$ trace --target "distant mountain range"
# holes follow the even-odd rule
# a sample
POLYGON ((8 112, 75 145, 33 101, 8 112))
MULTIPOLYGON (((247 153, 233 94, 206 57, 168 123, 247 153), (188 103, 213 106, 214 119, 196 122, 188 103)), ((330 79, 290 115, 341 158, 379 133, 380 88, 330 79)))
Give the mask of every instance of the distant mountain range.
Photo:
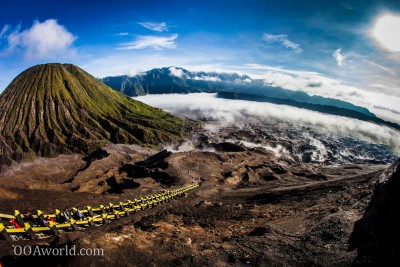
POLYGON ((100 80, 108 86, 129 96, 136 96, 150 94, 190 93, 199 92, 209 92, 232 91, 233 89, 246 88, 245 84, 253 81, 249 76, 236 74, 230 74, 210 72, 191 72, 181 68, 171 67, 165 68, 157 68, 135 76, 121 76, 107 77, 100 80))
POLYGON ((200 72, 191 72, 182 68, 174 67, 166 67, 162 68, 156 68, 134 76, 120 76, 106 77, 99 80, 112 88, 129 96, 136 96, 150 94, 192 93, 199 92, 204 92, 225 93, 227 94, 220 94, 220 97, 235 98, 242 97, 255 100, 255 96, 260 96, 259 101, 289 105, 335 115, 345 116, 387 125, 393 128, 400 129, 399 125, 394 123, 388 122, 378 118, 366 108, 352 104, 348 102, 336 99, 317 96, 312 96, 304 92, 290 90, 279 87, 274 87, 266 85, 264 81, 259 79, 253 79, 246 75, 242 75, 234 73, 200 72), (234 96, 228 93, 241 93, 234 96))
POLYGON ((16 77, 0 96, 0 164, 8 164, 25 158, 33 158, 37 155, 47 157, 62 154, 79 153, 88 154, 108 143, 132 143, 157 146, 161 143, 179 140, 194 127, 195 123, 173 116, 161 110, 132 99, 108 87, 83 70, 71 64, 59 64, 54 63, 31 67, 16 77))
POLYGON ((278 87, 267 86, 263 80, 252 79, 246 75, 210 72, 191 72, 181 68, 172 67, 157 68, 135 76, 121 76, 107 77, 100 80, 112 88, 129 96, 135 96, 149 94, 189 93, 200 92, 234 92, 259 95, 264 96, 281 99, 287 99, 299 102, 337 107, 356 111, 364 114, 368 116, 375 117, 368 109, 340 100, 318 96, 311 96, 304 92, 290 90, 278 87))

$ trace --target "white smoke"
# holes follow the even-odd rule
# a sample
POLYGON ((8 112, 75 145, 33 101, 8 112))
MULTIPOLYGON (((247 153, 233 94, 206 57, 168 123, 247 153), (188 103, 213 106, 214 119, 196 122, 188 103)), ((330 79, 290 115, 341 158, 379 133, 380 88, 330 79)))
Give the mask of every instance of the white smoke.
POLYGON ((187 152, 197 150, 208 152, 213 152, 217 151, 213 148, 211 147, 205 147, 201 149, 197 148, 196 147, 192 140, 189 140, 182 143, 183 144, 175 145, 169 145, 164 148, 166 149, 173 152, 187 152))
POLYGON ((277 146, 273 146, 266 144, 259 144, 243 140, 228 139, 227 142, 237 143, 245 147, 250 148, 262 148, 273 153, 275 156, 280 157, 290 158, 290 159, 294 160, 291 155, 291 154, 286 148, 279 144, 275 145, 277 146))
POLYGON ((310 145, 311 145, 317 148, 316 150, 313 150, 311 158, 314 161, 322 162, 326 160, 328 156, 328 151, 325 145, 319 140, 313 137, 308 133, 304 133, 304 137, 309 140, 310 145))

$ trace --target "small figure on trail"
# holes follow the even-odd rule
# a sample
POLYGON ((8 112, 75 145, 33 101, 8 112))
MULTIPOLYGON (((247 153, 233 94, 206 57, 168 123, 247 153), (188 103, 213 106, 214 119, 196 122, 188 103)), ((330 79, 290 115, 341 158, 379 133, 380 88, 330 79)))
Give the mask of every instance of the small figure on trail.
POLYGON ((67 221, 71 219, 71 214, 68 209, 69 208, 65 208, 63 212, 64 220, 67 221))
POLYGON ((79 209, 80 208, 76 208, 76 214, 79 220, 83 220, 84 219, 84 215, 82 213, 79 209))
POLYGON ((16 229, 21 228, 22 228, 13 217, 10 221, 11 223, 16 229))
POLYGON ((42 216, 40 219, 40 223, 44 226, 48 226, 49 224, 49 222, 42 216))

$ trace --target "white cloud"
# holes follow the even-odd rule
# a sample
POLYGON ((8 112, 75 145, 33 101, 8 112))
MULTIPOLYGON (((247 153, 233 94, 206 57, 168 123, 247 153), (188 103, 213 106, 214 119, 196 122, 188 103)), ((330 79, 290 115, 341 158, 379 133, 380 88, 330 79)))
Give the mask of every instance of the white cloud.
POLYGON ((166 23, 166 22, 157 23, 155 22, 138 22, 138 24, 148 29, 153 31, 160 32, 168 31, 168 27, 166 23))
POLYGON ((384 71, 389 73, 393 75, 396 73, 391 69, 391 68, 383 66, 375 62, 365 59, 363 60, 368 63, 370 65, 379 69, 384 70, 384 71))
POLYGON ((7 36, 8 43, 8 47, 5 50, 5 55, 10 54, 15 51, 17 47, 21 44, 21 35, 19 32, 19 30, 15 30, 17 31, 14 31, 7 36))
POLYGON ((185 75, 184 74, 183 70, 180 68, 173 67, 169 67, 169 71, 172 73, 170 74, 179 78, 184 78, 185 75))
POLYGON ((171 67, 169 67, 169 71, 170 71, 172 76, 178 77, 180 78, 196 80, 209 81, 218 82, 216 81, 221 81, 221 79, 219 77, 203 75, 198 76, 190 77, 185 74, 181 68, 171 67))
POLYGON ((10 25, 9 24, 5 24, 0 32, 0 40, 4 35, 5 37, 5 35, 10 28, 10 25))
POLYGON ((346 56, 341 53, 341 48, 340 48, 336 50, 335 50, 333 54, 332 55, 336 61, 338 66, 343 66, 345 64, 346 56))
POLYGON ((291 41, 288 39, 288 35, 282 34, 278 35, 266 34, 268 33, 264 34, 263 35, 263 40, 268 44, 272 44, 277 43, 285 47, 286 48, 291 49, 296 53, 300 53, 303 51, 302 50, 299 44, 296 43, 291 41))
POLYGON ((196 76, 192 78, 195 80, 211 81, 215 82, 220 81, 222 80, 218 77, 208 76, 196 76))
POLYGON ((43 22, 35 21, 32 26, 32 27, 21 32, 19 27, 14 31, 8 35, 8 46, 6 49, 6 54, 12 53, 19 48, 23 50, 25 58, 30 59, 47 59, 59 56, 64 56, 73 53, 72 45, 76 38, 73 34, 68 31, 65 27, 61 25, 54 19, 48 19, 43 22))
POLYGON ((250 117, 262 121, 268 121, 275 120, 286 121, 312 128, 318 131, 330 134, 336 134, 340 136, 351 136, 372 143, 382 143, 387 145, 400 154, 400 132, 389 128, 372 123, 344 117, 324 114, 317 112, 284 105, 275 105, 275 104, 216 98, 215 94, 199 93, 185 95, 181 94, 174 94, 167 97, 164 95, 149 95, 137 97, 135 99, 176 114, 183 114, 186 116, 198 118, 204 117, 213 118, 221 122, 225 126, 235 125, 240 127, 241 123, 246 124, 250 117))
POLYGON ((243 80, 240 79, 236 79, 235 82, 238 83, 251 83, 252 81, 252 79, 251 78, 247 78, 243 80))
POLYGON ((137 36, 135 40, 132 42, 124 43, 120 45, 119 50, 132 50, 139 49, 152 48, 157 50, 168 49, 172 49, 176 47, 175 40, 177 39, 178 35, 179 34, 172 34, 172 35, 164 37, 160 36, 145 36, 141 35, 137 36))
POLYGON ((127 36, 131 35, 127 32, 121 32, 116 35, 118 36, 127 36))

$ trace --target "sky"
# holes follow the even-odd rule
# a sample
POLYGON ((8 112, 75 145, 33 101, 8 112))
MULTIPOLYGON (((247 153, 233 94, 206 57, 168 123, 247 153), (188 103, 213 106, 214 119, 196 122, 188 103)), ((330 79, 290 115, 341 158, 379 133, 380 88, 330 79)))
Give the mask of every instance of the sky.
POLYGON ((73 63, 97 77, 127 74, 132 75, 157 67, 177 66, 192 70, 247 73, 252 78, 264 79, 267 84, 344 100, 366 107, 384 119, 400 123, 400 1, 396 0, 313 0, 263 0, 213 1, 201 0, 157 1, 153 0, 139 1, 134 0, 106 1, 100 0, 60 1, 12 1, 0 0, 0 93, 22 71, 33 65, 50 62, 73 63))

